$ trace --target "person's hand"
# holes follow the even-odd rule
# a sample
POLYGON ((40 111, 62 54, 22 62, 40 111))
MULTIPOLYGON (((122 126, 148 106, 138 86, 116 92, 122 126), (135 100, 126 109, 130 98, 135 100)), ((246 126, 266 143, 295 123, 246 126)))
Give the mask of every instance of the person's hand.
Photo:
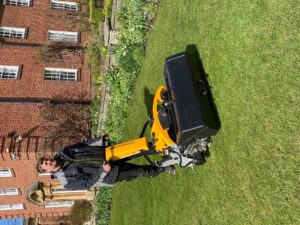
POLYGON ((111 166, 109 162, 104 162, 103 166, 102 164, 103 169, 106 173, 110 172, 111 168, 111 166))

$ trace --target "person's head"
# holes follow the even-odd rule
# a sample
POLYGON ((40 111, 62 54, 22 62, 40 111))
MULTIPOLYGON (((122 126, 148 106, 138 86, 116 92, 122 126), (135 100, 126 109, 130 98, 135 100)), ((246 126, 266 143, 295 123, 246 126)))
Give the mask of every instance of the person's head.
POLYGON ((39 173, 48 173, 53 172, 57 170, 59 166, 56 160, 52 158, 50 158, 42 157, 38 159, 36 168, 39 173))

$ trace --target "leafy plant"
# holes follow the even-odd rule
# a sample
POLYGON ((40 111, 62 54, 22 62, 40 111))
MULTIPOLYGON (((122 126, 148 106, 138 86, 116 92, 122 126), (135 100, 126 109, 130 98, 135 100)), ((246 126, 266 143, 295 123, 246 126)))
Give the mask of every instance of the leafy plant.
POLYGON ((95 210, 96 214, 96 225, 108 225, 110 221, 111 204, 112 196, 112 192, 111 188, 105 187, 101 187, 98 192, 96 198, 95 210))
POLYGON ((91 65, 92 72, 100 73, 101 61, 101 49, 100 51, 99 47, 96 42, 92 41, 87 46, 88 60, 90 67, 91 65))
POLYGON ((84 224, 84 222, 88 221, 91 217, 93 209, 92 206, 91 202, 83 200, 81 201, 75 201, 75 202, 71 210, 71 213, 69 217, 70 219, 70 224, 73 225, 80 225, 84 224))
POLYGON ((127 45, 131 45, 140 44, 144 43, 147 36, 147 21, 145 13, 144 14, 145 10, 146 3, 143 1, 137 0, 139 1, 133 0, 124 0, 126 1, 122 1, 122 4, 117 18, 120 25, 120 40, 121 38, 127 45))
POLYGON ((120 140, 121 135, 124 129, 124 122, 127 116, 128 110, 129 109, 128 104, 129 98, 130 100, 131 89, 135 76, 132 74, 128 73, 122 69, 112 67, 108 72, 106 76, 106 81, 111 90, 111 100, 109 104, 108 118, 105 123, 105 129, 110 135, 112 139, 116 141, 120 140))
POLYGON ((97 96, 92 102, 89 109, 91 120, 91 136, 93 137, 98 136, 97 130, 98 126, 99 116, 99 110, 101 105, 101 101, 97 96))
POLYGON ((129 101, 131 97, 132 89, 135 80, 145 56, 145 48, 147 37, 148 26, 147 23, 148 21, 146 16, 148 8, 146 8, 147 4, 143 1, 139 0, 123 0, 117 17, 119 25, 119 42, 113 50, 116 57, 117 63, 117 67, 111 68, 106 76, 106 82, 109 86, 111 90, 111 99, 109 105, 108 118, 105 122, 105 129, 115 141, 120 141, 123 133, 125 123, 129 109, 129 101))

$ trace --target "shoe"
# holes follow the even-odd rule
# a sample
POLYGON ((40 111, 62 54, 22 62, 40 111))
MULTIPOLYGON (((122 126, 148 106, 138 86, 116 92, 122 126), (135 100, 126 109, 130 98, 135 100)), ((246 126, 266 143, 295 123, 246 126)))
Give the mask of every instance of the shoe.
POLYGON ((174 165, 170 165, 170 166, 163 167, 163 171, 172 175, 175 175, 176 173, 175 166, 174 165))

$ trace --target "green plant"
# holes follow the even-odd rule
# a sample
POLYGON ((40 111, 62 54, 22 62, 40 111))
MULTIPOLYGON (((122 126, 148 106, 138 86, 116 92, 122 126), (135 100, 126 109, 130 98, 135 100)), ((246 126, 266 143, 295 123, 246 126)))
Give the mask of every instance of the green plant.
POLYGON ((138 0, 123 0, 122 3, 120 10, 118 13, 118 21, 120 25, 120 30, 119 35, 121 40, 125 42, 125 44, 130 45, 142 44, 145 42, 147 35, 147 21, 145 13, 145 8, 146 4, 144 1, 138 0))
POLYGON ((98 136, 98 128, 99 114, 99 110, 101 106, 101 102, 100 98, 96 97, 92 102, 90 106, 89 111, 91 119, 91 124, 92 122, 91 129, 91 136, 94 137, 98 136))
POLYGON ((95 72, 93 76, 96 88, 97 87, 100 91, 101 86, 102 88, 102 83, 103 81, 102 80, 103 78, 100 72, 95 72))
POLYGON ((106 81, 111 89, 111 99, 109 105, 108 118, 105 122, 105 129, 115 141, 120 141, 123 133, 126 119, 129 111, 130 111, 129 102, 136 77, 139 72, 145 56, 145 51, 144 47, 147 39, 147 32, 146 3, 140 0, 124 0, 121 5, 121 9, 118 13, 118 20, 120 29, 119 32, 119 41, 117 45, 113 50, 117 60, 117 67, 110 68, 106 76, 106 81))
POLYGON ((95 208, 96 218, 96 225, 108 225, 110 222, 111 204, 112 196, 112 192, 111 188, 105 187, 101 187, 98 191, 96 198, 95 208))
POLYGON ((104 16, 109 17, 111 16, 112 8, 112 0, 104 0, 103 7, 103 12, 104 16))
POLYGON ((136 48, 134 48, 133 53, 133 59, 136 61, 138 65, 142 65, 144 61, 145 57, 145 50, 144 46, 136 46, 136 48))
POLYGON ((93 210, 91 202, 83 200, 79 201, 75 201, 75 202, 71 210, 70 219, 70 221, 71 225, 81 225, 83 224, 91 218, 91 215, 93 210))
POLYGON ((91 65, 92 73, 100 73, 101 67, 101 49, 100 51, 99 47, 96 42, 92 41, 87 46, 88 60, 90 67, 91 65))
POLYGON ((117 45, 115 52, 116 57, 118 62, 118 66, 129 73, 134 73, 138 71, 140 66, 134 57, 134 52, 137 47, 138 46, 131 45, 127 45, 123 42, 120 42, 119 45, 117 45))
POLYGON ((99 8, 97 8, 96 9, 94 0, 90 0, 89 4, 90 14, 90 20, 92 24, 96 25, 103 21, 104 21, 105 17, 103 13, 103 10, 99 8))
POLYGON ((108 72, 106 76, 106 81, 111 90, 111 99, 109 105, 108 118, 105 122, 105 130, 109 133, 111 138, 116 141, 119 141, 122 133, 124 129, 125 120, 127 116, 129 107, 128 102, 130 98, 131 90, 132 85, 135 78, 135 74, 128 73, 122 69, 113 67, 108 72))

